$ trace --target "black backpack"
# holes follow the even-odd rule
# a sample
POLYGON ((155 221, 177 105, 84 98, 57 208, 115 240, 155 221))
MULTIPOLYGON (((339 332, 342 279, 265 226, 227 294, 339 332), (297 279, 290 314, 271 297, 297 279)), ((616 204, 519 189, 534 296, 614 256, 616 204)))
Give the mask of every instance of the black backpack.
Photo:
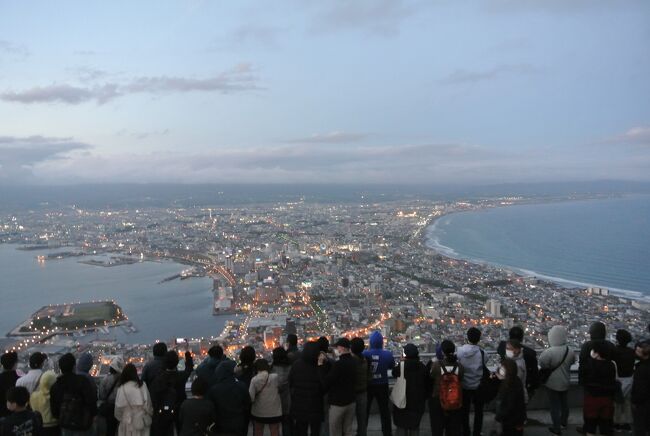
POLYGON ((92 426, 93 418, 84 400, 80 381, 78 379, 73 389, 67 389, 64 393, 60 408, 58 421, 61 428, 69 430, 87 430, 92 426))
POLYGON ((176 378, 164 370, 156 376, 152 383, 150 391, 153 403, 153 419, 162 424, 169 424, 175 421, 178 414, 178 401, 179 397, 176 386, 176 378))

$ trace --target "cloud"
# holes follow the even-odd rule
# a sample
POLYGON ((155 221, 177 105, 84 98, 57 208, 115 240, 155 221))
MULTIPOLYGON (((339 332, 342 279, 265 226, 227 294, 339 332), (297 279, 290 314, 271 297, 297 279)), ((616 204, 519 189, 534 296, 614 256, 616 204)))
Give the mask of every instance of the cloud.
POLYGON ((603 140, 598 142, 603 144, 620 145, 645 146, 650 147, 650 126, 635 126, 622 133, 603 140))
POLYGON ((122 96, 141 93, 158 95, 162 94, 194 92, 219 92, 223 94, 260 89, 255 69, 249 64, 242 63, 229 70, 207 78, 194 78, 167 76, 145 76, 133 78, 125 82, 110 82, 86 86, 78 86, 67 84, 54 84, 46 86, 39 86, 19 91, 10 91, 0 94, 0 100, 25 104, 46 103, 54 103, 77 104, 94 101, 98 104, 102 104, 122 96))
POLYGON ((446 77, 440 80, 441 83, 455 85, 459 84, 474 83, 492 80, 509 75, 529 75, 537 73, 539 70, 534 66, 527 64, 514 64, 510 65, 500 65, 490 69, 481 71, 473 71, 460 69, 455 71, 446 77))
POLYGON ((26 57, 31 54, 27 47, 23 45, 14 43, 6 40, 0 40, 0 52, 4 52, 12 55, 22 57, 26 57))
POLYGON ((277 38, 283 30, 278 27, 255 24, 245 24, 236 28, 231 32, 222 40, 218 41, 217 45, 221 46, 224 45, 230 47, 239 48, 250 45, 256 47, 273 48, 277 47, 278 43, 277 38))
POLYGON ((333 143, 337 144, 355 142, 360 141, 368 136, 365 134, 334 131, 327 133, 317 133, 307 137, 290 139, 284 142, 291 143, 315 144, 326 143, 333 143))

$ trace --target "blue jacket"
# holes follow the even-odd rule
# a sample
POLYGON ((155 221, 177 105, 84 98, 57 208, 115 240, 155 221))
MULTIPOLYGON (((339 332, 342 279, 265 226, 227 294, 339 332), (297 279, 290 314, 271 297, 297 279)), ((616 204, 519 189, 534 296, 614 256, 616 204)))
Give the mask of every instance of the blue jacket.
POLYGON ((383 349, 383 337, 379 331, 375 331, 370 336, 369 342, 370 346, 369 350, 365 350, 363 354, 368 360, 371 366, 372 377, 371 384, 375 385, 388 384, 388 371, 393 369, 395 366, 395 362, 391 352, 383 349))

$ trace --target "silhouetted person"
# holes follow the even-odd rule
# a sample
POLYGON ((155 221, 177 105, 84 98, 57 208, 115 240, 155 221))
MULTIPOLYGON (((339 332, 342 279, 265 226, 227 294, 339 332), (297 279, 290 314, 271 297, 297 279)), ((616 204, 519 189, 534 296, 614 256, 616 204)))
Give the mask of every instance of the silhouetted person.
POLYGON ((610 359, 612 349, 603 341, 594 341, 590 352, 589 369, 584 373, 583 380, 584 391, 583 412, 584 424, 583 431, 588 434, 596 434, 599 430, 601 435, 611 435, 613 431, 614 397, 617 388, 616 381, 616 367, 610 359))
POLYGON ((526 415, 524 396, 525 387, 518 376, 518 369, 516 363, 511 359, 507 358, 502 360, 501 364, 495 375, 501 382, 495 402, 495 420, 501 424, 502 428, 501 436, 522 436, 526 415))
POLYGON ((2 373, 0 373, 0 418, 6 417, 10 413, 6 405, 6 394, 9 389, 15 386, 18 379, 19 378, 16 371, 18 360, 17 352, 6 352, 0 358, 0 362, 2 366, 2 373))
POLYGON ((0 433, 4 436, 25 436, 30 435, 40 436, 42 432, 42 420, 41 415, 28 409, 30 395, 27 389, 21 386, 9 388, 6 394, 6 405, 11 414, 2 421, 1 429, 0 433))
POLYGON ((63 435, 83 436, 92 434, 93 419, 97 412, 97 406, 96 389, 89 378, 83 375, 75 374, 76 359, 70 352, 60 358, 58 363, 62 374, 53 385, 50 392, 50 405, 53 416, 58 419, 63 435))
POLYGON ((36 352, 31 354, 29 360, 29 372, 25 375, 19 378, 16 383, 16 386, 22 386, 26 388, 30 394, 35 390, 43 373, 42 369, 48 357, 44 353, 36 352))
POLYGON ((461 385, 460 394, 462 397, 462 382, 464 374, 464 368, 455 355, 455 346, 451 340, 444 340, 441 344, 442 359, 431 363, 429 370, 432 390, 432 394, 429 400, 429 406, 430 422, 433 436, 453 436, 462 434, 462 407, 455 410, 446 410, 443 406, 443 399, 441 395, 441 383, 444 377, 451 375, 456 375, 461 385))
POLYGON ((141 374, 141 380, 145 383, 149 389, 154 379, 158 374, 164 370, 164 359, 167 352, 167 348, 166 344, 162 342, 159 342, 153 345, 153 359, 147 362, 144 367, 141 374))
POLYGON ((631 395, 632 410, 633 416, 634 436, 646 436, 650 435, 650 340, 645 340, 636 345, 635 352, 639 360, 635 370, 631 395))
POLYGON ((127 364, 123 369, 121 373, 115 403, 115 417, 119 421, 118 434, 121 436, 146 436, 150 433, 152 422, 153 409, 149 391, 144 384, 138 377, 136 367, 132 364, 127 364))
POLYGON ((272 350, 272 363, 271 372, 278 375, 278 391, 280 396, 282 407, 282 432, 283 436, 291 436, 290 401, 289 376, 291 366, 288 356, 288 352, 283 347, 278 347, 272 350))
POLYGON ((32 394, 30 398, 30 407, 36 412, 40 413, 43 423, 42 436, 60 436, 60 429, 58 425, 58 420, 53 416, 50 403, 51 389, 57 378, 56 372, 50 370, 43 373, 37 388, 32 394))
POLYGON ((298 360, 300 356, 300 352, 298 348, 298 337, 294 334, 288 334, 286 342, 288 347, 286 349, 289 361, 292 365, 296 360, 298 360))
POLYGON ((402 363, 404 367, 404 375, 406 382, 406 407, 401 409, 394 405, 393 408, 393 420, 397 428, 396 436, 418 436, 421 419, 425 409, 426 398, 430 395, 430 381, 426 367, 420 362, 418 349, 415 345, 408 343, 403 350, 403 361, 392 370, 392 375, 396 378, 400 376, 402 363))
MULTIPOLYGON (((517 340, 522 346, 522 356, 524 360, 526 368, 526 378, 524 384, 526 391, 526 396, 527 400, 533 396, 535 391, 539 385, 539 370, 536 351, 524 344, 524 331, 522 327, 518 326, 514 326, 509 331, 509 340, 517 340)), ((498 346, 497 352, 502 358, 506 358, 506 341, 501 341, 498 346)))
POLYGON ((327 394, 327 399, 329 406, 329 436, 353 436, 353 423, 355 415, 355 395, 356 363, 350 352, 350 341, 343 337, 338 340, 334 345, 338 359, 327 369, 327 357, 324 353, 320 353, 318 362, 320 367, 322 384, 327 394))
POLYGON ((270 373, 270 365, 266 359, 258 359, 255 363, 256 374, 251 381, 249 388, 249 394, 251 398, 252 405, 251 410, 251 418, 253 422, 254 436, 263 436, 264 432, 264 426, 268 425, 271 436, 279 436, 280 423, 282 422, 282 405, 279 393, 278 384, 278 375, 274 373, 270 373))
POLYGON ((630 397, 636 357, 635 350, 627 346, 632 340, 632 336, 630 332, 620 328, 616 333, 616 345, 614 351, 614 361, 617 367, 617 378, 621 386, 621 396, 615 403, 614 426, 615 430, 628 431, 632 431, 632 414, 630 397))
POLYGON ((186 398, 185 385, 193 369, 193 360, 190 351, 185 352, 185 368, 183 372, 179 372, 177 368, 179 361, 178 354, 174 351, 168 351, 164 358, 165 369, 155 377, 149 390, 153 407, 153 416, 151 430, 152 435, 168 436, 173 436, 175 428, 180 431, 180 422, 179 418, 180 406, 186 398))
POLYGON ((217 419, 215 407, 212 402, 205 398, 208 389, 208 385, 204 379, 198 378, 192 382, 191 388, 192 398, 185 400, 181 407, 180 415, 181 427, 180 436, 192 436, 199 435, 214 434, 217 419))
POLYGON ((301 356, 291 367, 289 375, 289 382, 291 397, 290 413, 293 425, 293 436, 307 436, 309 429, 312 436, 319 436, 321 424, 324 414, 323 398, 324 394, 319 373, 318 360, 320 351, 319 344, 315 342, 308 342, 304 346, 301 356))
POLYGON ((458 349, 457 356, 464 369, 464 374, 462 382, 463 390, 463 405, 462 414, 463 436, 470 436, 471 433, 469 420, 471 405, 474 404, 473 436, 480 436, 483 424, 483 408, 484 406, 482 396, 479 391, 479 386, 483 375, 485 364, 485 356, 483 350, 478 344, 481 338, 481 331, 475 327, 471 327, 467 332, 468 343, 462 346, 458 349))
POLYGON ((255 349, 251 346, 244 346, 240 352, 239 357, 239 362, 235 369, 235 374, 237 378, 241 381, 248 387, 254 375, 254 363, 256 359, 256 354, 255 349))
POLYGON ((234 372, 236 364, 233 360, 226 360, 217 367, 215 378, 215 383, 208 392, 208 399, 215 405, 217 417, 215 433, 221 435, 225 435, 245 436, 248 431, 249 416, 251 403, 248 388, 244 383, 236 379, 234 372))
POLYGON ((351 340, 351 352, 357 364, 355 387, 355 400, 357 427, 356 436, 366 436, 367 432, 368 416, 367 404, 368 404, 367 392, 368 386, 372 378, 371 369, 368 361, 363 354, 365 347, 363 339, 356 337, 351 340))

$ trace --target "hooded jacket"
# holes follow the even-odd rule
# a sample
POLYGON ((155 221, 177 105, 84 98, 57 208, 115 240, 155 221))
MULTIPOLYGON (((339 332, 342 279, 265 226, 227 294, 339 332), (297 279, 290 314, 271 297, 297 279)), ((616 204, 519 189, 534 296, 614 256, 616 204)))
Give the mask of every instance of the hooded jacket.
POLYGON ((548 338, 550 347, 543 351, 539 359, 540 368, 547 369, 557 368, 549 377, 545 385, 550 390, 562 392, 569 390, 570 380, 570 371, 571 367, 575 361, 575 351, 569 348, 566 358, 562 361, 567 350, 567 331, 565 327, 557 325, 551 328, 548 334, 548 338))
POLYGON ((483 373, 483 368, 485 364, 484 359, 484 355, 481 351, 481 347, 473 344, 465 344, 458 349, 457 353, 457 357, 464 369, 464 376, 462 382, 463 389, 472 390, 478 389, 483 373))
POLYGON ((248 421, 248 417, 251 404, 249 393, 246 385, 235 378, 234 370, 236 365, 234 361, 226 360, 217 367, 215 374, 215 383, 208 393, 208 399, 212 401, 216 408, 216 433, 221 434, 245 434, 248 421))
POLYGON ((37 388, 31 395, 30 400, 30 405, 33 411, 41 413, 44 427, 55 427, 59 421, 52 415, 50 404, 50 389, 55 382, 57 377, 55 372, 50 370, 43 373, 37 388))
MULTIPOLYGON (((406 407, 402 410, 393 405, 393 414, 394 422, 397 427, 409 429, 418 429, 423 412, 424 414, 426 400, 430 393, 430 379, 426 368, 420 361, 418 356, 404 358, 404 377, 406 381, 406 407)), ((397 364, 392 371, 393 377, 398 378, 401 372, 401 364, 397 364)))
POLYGON ((209 356, 196 368, 196 374, 197 378, 204 380, 208 385, 209 387, 213 386, 216 380, 215 375, 216 368, 226 359, 226 357, 219 359, 209 356))
POLYGON ((316 343, 310 342, 305 345, 300 357, 292 366, 289 373, 290 405, 290 413, 292 417, 307 420, 313 420, 322 419, 324 411, 323 401, 324 391, 320 380, 320 376, 317 361, 319 353, 319 348, 316 343))
POLYGON ((372 376, 371 384, 375 385, 388 384, 388 371, 393 369, 395 366, 395 362, 391 352, 383 349, 383 337, 379 331, 375 331, 370 336, 369 340, 370 348, 362 353, 370 361, 372 376))
POLYGON ((594 342, 603 342, 606 344, 608 351, 607 356, 602 356, 608 359, 613 357, 615 347, 613 343, 605 339, 606 337, 606 326, 601 322, 593 322, 589 330, 591 340, 584 343, 581 348, 579 358, 579 369, 578 367, 579 384, 583 386, 591 365, 590 364, 593 360, 590 355, 594 342))

